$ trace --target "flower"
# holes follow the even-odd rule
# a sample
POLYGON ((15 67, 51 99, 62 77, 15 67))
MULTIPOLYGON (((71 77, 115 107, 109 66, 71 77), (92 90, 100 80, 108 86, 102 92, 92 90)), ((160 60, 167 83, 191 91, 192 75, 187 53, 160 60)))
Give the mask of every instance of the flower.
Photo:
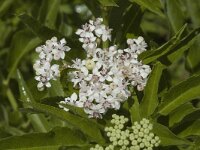
POLYGON ((69 51, 70 49, 70 47, 66 46, 66 41, 65 39, 61 39, 59 42, 56 37, 52 37, 51 40, 47 40, 45 44, 36 48, 36 52, 39 53, 39 59, 35 61, 35 63, 33 66, 34 70, 36 71, 36 75, 35 79, 38 81, 38 85, 37 86, 40 91, 44 90, 45 87, 49 88, 51 85, 50 80, 56 80, 60 75, 59 65, 55 64, 52 64, 52 60, 56 60, 64 59, 65 57, 65 52, 69 51))
POLYGON ((98 18, 95 20, 90 20, 89 23, 82 25, 82 28, 77 30, 76 33, 76 34, 80 36, 79 41, 84 44, 82 45, 83 49, 84 49, 89 52, 89 51, 94 50, 97 48, 97 39, 100 38, 105 42, 107 40, 111 40, 111 33, 112 29, 110 29, 103 24, 103 19, 102 18, 98 18))
POLYGON ((94 20, 89 20, 89 22, 82 26, 82 28, 77 30, 76 34, 80 36, 79 41, 83 43, 82 47, 86 50, 87 56, 85 59, 75 59, 70 67, 77 70, 69 73, 70 79, 73 84, 79 91, 77 102, 77 104, 74 104, 67 101, 63 101, 60 103, 68 103, 74 105, 78 107, 82 107, 89 117, 97 117, 102 118, 102 115, 106 113, 109 109, 113 109, 118 110, 122 102, 126 101, 131 94, 128 87, 131 86, 137 87, 138 91, 142 91, 144 88, 151 70, 150 66, 142 64, 142 62, 138 60, 138 55, 146 50, 147 45, 145 42, 143 37, 139 37, 136 39, 128 39, 127 42, 128 48, 124 49, 119 49, 115 44, 107 48, 100 48, 98 44, 97 39, 103 40, 99 43, 111 40, 111 33, 112 29, 103 24, 103 18, 98 18, 94 20))

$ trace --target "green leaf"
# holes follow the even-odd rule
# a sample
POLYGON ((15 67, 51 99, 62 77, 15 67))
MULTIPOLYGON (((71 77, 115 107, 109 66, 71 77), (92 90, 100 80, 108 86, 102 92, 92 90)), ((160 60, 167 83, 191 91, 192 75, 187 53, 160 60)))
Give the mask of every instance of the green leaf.
POLYGON ((165 126, 162 125, 158 123, 154 123, 153 126, 153 131, 158 137, 159 135, 159 137, 161 141, 161 145, 164 146, 177 145, 175 146, 180 145, 190 145, 192 144, 188 141, 184 139, 178 137, 173 133, 165 126))
MULTIPOLYGON (((199 71, 200 61, 199 57, 200 55, 200 36, 198 36, 197 40, 192 46, 188 52, 186 59, 187 57, 187 66, 190 70, 196 72, 194 71, 199 71)), ((185 1, 187 2, 187 9, 189 13, 189 15, 192 21, 194 27, 197 28, 200 26, 200 19, 198 14, 200 13, 200 2, 195 0, 193 0, 187 1, 189 0, 185 1)))
MULTIPOLYGON (((122 31, 122 35, 118 35, 121 40, 119 41, 122 43, 127 40, 125 39, 128 33, 134 34, 136 36, 140 36, 142 33, 142 31, 140 27, 143 15, 143 13, 140 7, 136 4, 132 4, 132 6, 130 6, 130 7, 125 13, 123 17, 122 23, 123 21, 122 31)), ((117 28, 116 30, 118 30, 117 28)))
POLYGON ((164 17, 164 15, 161 10, 161 8, 160 10, 161 5, 159 0, 131 0, 129 1, 134 2, 143 7, 158 15, 162 17, 164 17))
POLYGON ((69 76, 68 73, 71 72, 75 71, 77 69, 70 68, 68 68, 61 71, 60 83, 61 83, 64 90, 66 94, 66 96, 70 97, 74 92, 76 93, 79 91, 73 87, 73 83, 69 80, 69 76))
POLYGON ((57 81, 51 81, 52 86, 51 87, 49 90, 50 97, 51 96, 60 96, 64 97, 65 95, 62 85, 63 84, 61 84, 59 79, 55 80, 57 81))
POLYGON ((33 133, 27 134, 20 136, 15 136, 0 140, 0 145, 1 149, 18 150, 44 150, 44 149, 48 150, 50 149, 55 150, 62 146, 85 146, 87 143, 86 138, 82 135, 80 131, 64 127, 62 128, 56 128, 53 130, 47 133, 33 133))
POLYGON ((60 3, 60 0, 46 0, 42 1, 42 6, 40 8, 39 20, 42 22, 44 21, 44 25, 45 25, 50 28, 54 28, 55 26, 56 20, 58 15, 60 3))
POLYGON ((90 137, 93 140, 98 143, 103 143, 105 142, 104 139, 101 134, 99 127, 96 122, 95 122, 90 119, 82 118, 65 111, 59 108, 54 107, 38 103, 25 103, 31 106, 36 110, 52 115, 57 117, 65 121, 66 121, 75 127, 79 129, 84 133, 90 137))
POLYGON ((140 111, 139 102, 137 96, 135 95, 134 97, 133 95, 134 103, 130 109, 129 111, 131 116, 131 120, 132 124, 136 121, 140 121, 141 120, 141 116, 140 111))
POLYGON ((64 100, 66 98, 62 97, 58 97, 58 96, 56 97, 51 97, 45 98, 40 100, 41 103, 53 106, 58 106, 58 104, 70 110, 69 111, 69 112, 73 112, 72 113, 81 117, 86 118, 88 119, 88 115, 85 113, 83 109, 72 105, 64 104, 59 103, 59 102, 64 100))
MULTIPOLYGON (((27 115, 36 131, 41 132, 46 132, 50 130, 50 127, 48 122, 44 116, 45 115, 39 114, 30 114, 32 115, 27 115)), ((24 102, 35 102, 34 98, 33 97, 24 80, 21 74, 18 69, 17 74, 17 80, 19 85, 20 95, 20 99, 24 102)), ((24 107, 27 108, 26 104, 24 107)))
POLYGON ((174 47, 176 46, 173 46, 177 44, 175 43, 178 43, 183 36, 185 31, 186 31, 187 28, 186 27, 188 26, 184 25, 175 36, 174 36, 166 43, 160 47, 156 49, 147 51, 144 52, 139 55, 139 59, 143 60, 144 63, 145 59, 151 58, 151 60, 147 61, 147 63, 151 62, 155 60, 161 56, 165 54, 169 51, 174 47), (156 56, 156 58, 152 58, 154 57, 156 56))
POLYGON ((197 135, 195 136, 200 136, 200 120, 196 120, 195 122, 188 127, 183 131, 180 133, 179 134, 180 137, 185 137, 192 136, 197 135))
POLYGON ((116 32, 117 32, 120 27, 123 23, 123 17, 124 13, 128 7, 129 7, 131 3, 128 1, 119 1, 118 4, 120 8, 120 10, 118 7, 114 7, 110 10, 109 17, 108 22, 109 20, 109 27, 111 27, 115 33, 116 32))
POLYGON ((181 43, 178 43, 176 47, 168 54, 167 58, 171 63, 169 65, 175 60, 177 60, 177 58, 179 58, 183 53, 184 52, 187 50, 189 50, 195 42, 196 42, 200 32, 200 28, 198 28, 196 29, 191 32, 184 38, 179 42, 181 43))
POLYGON ((174 32, 176 33, 184 24, 185 20, 185 16, 182 10, 181 9, 181 4, 179 0, 166 0, 166 12, 172 27, 174 32))
POLYGON ((71 61, 74 57, 75 56, 77 58, 82 57, 84 55, 84 51, 82 49, 79 41, 77 40, 79 39, 75 40, 73 38, 69 38, 64 36, 60 33, 55 30, 53 30, 45 26, 44 26, 39 22, 32 17, 25 14, 23 14, 19 16, 20 20, 37 36, 44 42, 47 40, 51 39, 53 37, 57 37, 59 39, 65 38, 67 42, 67 45, 72 48, 66 55, 66 59, 67 58, 71 59, 67 61, 71 61))
POLYGON ((162 64, 158 63, 154 66, 154 67, 150 75, 146 86, 144 92, 144 96, 141 103, 140 108, 141 114, 143 117, 147 117, 151 115, 155 110, 158 105, 158 91, 159 83, 162 73, 163 68, 162 64))
POLYGON ((11 52, 9 54, 8 61, 8 65, 9 73, 7 79, 8 80, 12 77, 15 72, 18 65, 22 59, 26 54, 32 50, 40 43, 41 43, 41 40, 33 35, 33 34, 26 30, 23 30, 18 32, 14 35, 11 46, 11 52))
POLYGON ((184 52, 186 49, 187 51, 196 39, 197 36, 200 32, 200 28, 198 28, 194 30, 189 34, 183 38, 181 38, 183 35, 184 31, 186 31, 186 26, 184 26, 171 40, 162 46, 157 49, 149 51, 147 51, 143 53, 138 57, 144 61, 142 62, 146 64, 156 60, 159 59, 161 62, 166 65, 170 65, 172 61, 176 60, 178 56, 184 52), (160 59, 158 58, 162 58, 166 55, 169 62, 163 62, 163 59, 160 59))
POLYGON ((86 5, 90 10, 92 13, 96 18, 100 16, 101 14, 101 9, 99 5, 98 1, 94 0, 83 0, 86 5))
POLYGON ((7 9, 8 11, 11 6, 13 2, 16 2, 13 0, 7 0, 5 1, 1 1, 0 4, 0 17, 2 17, 7 11, 7 9))
POLYGON ((177 127, 181 126, 185 127, 185 124, 187 127, 189 123, 190 124, 194 122, 199 119, 200 112, 199 107, 197 110, 192 112, 184 117, 181 122, 181 124, 177 127))
POLYGON ((200 1, 192 0, 186 0, 186 4, 188 12, 192 20, 192 24, 193 23, 195 27, 199 27, 200 23, 200 19, 198 14, 200 13, 200 1))
POLYGON ((163 115, 167 115, 172 111, 183 104, 191 100, 200 96, 200 92, 199 94, 200 88, 200 75, 198 76, 193 76, 177 85, 171 88, 164 96, 162 100, 163 103, 161 105, 159 109, 159 113, 163 115))
POLYGON ((78 40, 73 40, 75 39, 65 37, 60 33, 55 30, 53 30, 43 25, 32 17, 25 14, 23 14, 18 16, 23 23, 37 36, 42 40, 45 41, 51 39, 52 37, 56 37, 60 39, 63 38, 65 38, 69 44, 70 46, 71 47, 81 49, 80 42, 79 44, 78 40))
POLYGON ((78 115, 81 117, 86 118, 88 118, 87 114, 85 113, 83 109, 72 105, 64 104, 59 104, 62 106, 68 109, 69 109, 69 112, 70 110, 73 114, 78 115))
POLYGON ((118 7, 118 6, 115 2, 114 0, 98 0, 102 6, 113 6, 118 7))
POLYGON ((59 38, 63 38, 63 36, 59 33, 56 31, 44 26, 41 24, 36 20, 32 17, 27 15, 28 14, 23 14, 18 16, 23 23, 37 36, 44 41, 48 40, 53 37, 55 36, 55 37, 59 38))
POLYGON ((187 69, 188 67, 190 71, 196 72, 200 70, 199 68, 200 64, 199 55, 200 57, 200 36, 198 36, 196 41, 194 43, 190 48, 186 57, 187 63, 187 69))
POLYGON ((198 110, 198 109, 194 107, 191 103, 188 103, 184 104, 174 110, 174 111, 169 114, 169 126, 171 127, 177 123, 181 122, 184 117, 193 112, 197 110, 198 110))

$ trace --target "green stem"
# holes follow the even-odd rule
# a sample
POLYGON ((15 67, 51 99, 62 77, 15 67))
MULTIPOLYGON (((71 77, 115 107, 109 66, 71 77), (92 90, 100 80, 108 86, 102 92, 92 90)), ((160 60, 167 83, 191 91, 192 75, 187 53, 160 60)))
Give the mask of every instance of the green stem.
POLYGON ((18 109, 18 104, 17 104, 14 96, 10 88, 8 88, 6 92, 6 94, 11 105, 14 111, 17 111, 18 109))

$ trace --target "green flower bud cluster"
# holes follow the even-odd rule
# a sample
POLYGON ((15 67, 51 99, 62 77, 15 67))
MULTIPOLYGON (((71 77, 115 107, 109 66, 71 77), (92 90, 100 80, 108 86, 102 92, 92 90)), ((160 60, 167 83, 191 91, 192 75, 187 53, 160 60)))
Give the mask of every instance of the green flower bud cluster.
MULTIPOLYGON (((160 140, 158 136, 154 135, 154 133, 150 131, 153 129, 153 126, 148 119, 143 118, 140 122, 135 121, 131 128, 130 127, 126 127, 125 125, 128 121, 128 118, 126 118, 123 116, 119 116, 115 114, 111 116, 113 119, 111 121, 112 126, 108 127, 105 128, 105 130, 109 139, 111 143, 109 146, 105 147, 105 150, 114 150, 115 146, 116 147, 120 148, 120 150, 153 150, 154 147, 158 147, 160 143, 160 140)), ((90 149, 91 150, 103 150, 103 147, 96 145, 95 147, 90 149)))
MULTIPOLYGON (((129 134, 130 132, 127 128, 126 130, 122 130, 125 128, 125 123, 129 122, 128 121, 128 118, 126 118, 123 116, 119 116, 115 114, 113 115, 112 116, 113 120, 112 118, 111 123, 112 124, 114 125, 111 127, 106 127, 105 130, 107 133, 107 137, 108 135, 110 142, 113 144, 111 144, 114 150, 114 147, 121 147, 122 150, 126 150, 128 145, 130 144, 129 138, 129 134)), ((112 150, 111 148, 107 148, 104 150, 112 150)))
POLYGON ((94 148, 90 148, 90 150, 103 150, 105 149, 101 146, 97 144, 97 146, 96 144, 94 148))
POLYGON ((131 145, 130 150, 153 150, 153 147, 158 147, 161 141, 160 140, 158 136, 154 135, 154 133, 150 131, 153 129, 153 126, 148 119, 143 118, 140 122, 134 122, 134 124, 131 128, 131 132, 129 138, 131 142, 131 145))

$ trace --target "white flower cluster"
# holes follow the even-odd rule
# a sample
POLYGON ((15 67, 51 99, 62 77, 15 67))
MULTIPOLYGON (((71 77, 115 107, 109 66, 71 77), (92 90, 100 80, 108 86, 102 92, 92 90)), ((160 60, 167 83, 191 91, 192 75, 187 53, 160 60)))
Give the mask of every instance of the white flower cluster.
POLYGON ((87 23, 84 25, 82 25, 82 29, 78 29, 76 33, 76 34, 80 36, 79 41, 83 43, 82 47, 89 52, 93 53, 93 51, 96 47, 97 49, 97 38, 101 38, 104 42, 109 39, 110 41, 111 39, 111 34, 112 29, 110 29, 106 26, 103 23, 103 19, 101 18, 97 18, 95 21, 91 20, 87 23))
POLYGON ((138 37, 137 39, 127 39, 128 48, 124 49, 117 49, 117 46, 115 45, 108 48, 98 48, 97 39, 99 38, 104 41, 111 39, 111 29, 102 24, 103 18, 98 18, 94 21, 90 20, 87 24, 83 25, 83 29, 79 29, 76 33, 80 36, 79 40, 83 43, 83 47, 87 53, 87 58, 84 60, 79 59, 73 60, 73 64, 69 67, 77 69, 69 74, 71 79, 75 87, 79 89, 79 94, 73 93, 72 96, 67 98, 60 103, 65 103, 73 105, 84 108, 84 111, 90 116, 88 117, 100 118, 106 113, 108 109, 116 109, 116 110, 120 108, 120 103, 126 101, 130 95, 130 92, 128 88, 129 85, 136 86, 139 91, 143 90, 146 84, 148 76, 151 71, 150 66, 141 64, 143 63, 138 60, 138 54, 139 54, 146 50, 147 45, 142 37, 138 37))
POLYGON ((55 61, 66 58, 65 57, 65 52, 70 50, 71 49, 67 46, 64 45, 66 45, 66 41, 65 39, 61 39, 59 42, 56 37, 54 37, 50 39, 52 40, 48 40, 47 39, 46 44, 36 48, 36 52, 39 53, 39 59, 37 60, 36 61, 33 67, 34 68, 36 72, 36 76, 35 79, 39 82, 37 86, 40 91, 44 90, 45 87, 51 87, 50 79, 51 80, 56 80, 56 78, 60 76, 59 65, 57 64, 52 64, 52 61, 55 60, 55 61))
MULTIPOLYGON (((108 136, 111 143, 111 144, 106 147, 105 146, 105 150, 114 150, 115 148, 119 148, 122 150, 153 150, 154 147, 158 147, 160 143, 160 141, 159 137, 154 135, 155 134, 150 131, 153 129, 153 125, 148 120, 144 118, 139 122, 134 122, 134 125, 130 128, 125 128, 125 123, 128 122, 128 119, 123 116, 119 116, 115 114, 114 113, 112 121, 110 122, 114 125, 110 127, 106 127, 105 130, 107 132, 107 136, 108 136)), ((103 146, 97 145, 93 148, 90 148, 90 150, 104 150, 103 146)))

